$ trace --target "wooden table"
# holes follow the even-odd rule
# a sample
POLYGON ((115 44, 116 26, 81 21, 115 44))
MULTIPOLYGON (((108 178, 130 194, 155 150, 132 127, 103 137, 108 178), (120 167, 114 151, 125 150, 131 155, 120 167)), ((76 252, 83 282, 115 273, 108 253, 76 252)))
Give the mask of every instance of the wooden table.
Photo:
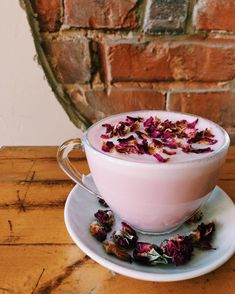
MULTIPOLYGON (((220 268, 206 275, 186 281, 167 283, 146 282, 128 278, 118 274, 114 274, 109 270, 99 265, 83 253, 71 240, 64 225, 63 214, 64 203, 69 192, 74 185, 59 168, 57 164, 55 147, 5 147, 0 150, 0 277, 0 294, 17 293, 23 294, 38 293, 64 293, 68 294, 77 293, 109 294, 122 293, 138 294, 153 293, 198 293, 235 293, 235 255, 220 268)), ((235 147, 231 147, 219 184, 235 201, 235 147)), ((84 156, 78 153, 73 159, 84 173, 88 173, 88 167, 84 156)))

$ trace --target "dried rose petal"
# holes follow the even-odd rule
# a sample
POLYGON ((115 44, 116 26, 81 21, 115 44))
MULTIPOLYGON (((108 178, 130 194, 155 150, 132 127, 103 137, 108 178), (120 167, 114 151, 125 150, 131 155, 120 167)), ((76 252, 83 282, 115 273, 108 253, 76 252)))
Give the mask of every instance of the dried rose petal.
POLYGON ((190 153, 192 149, 192 146, 190 145, 184 145, 186 146, 182 146, 182 151, 185 153, 190 153))
POLYGON ((209 147, 208 148, 204 148, 196 149, 192 148, 190 152, 198 154, 203 153, 213 152, 214 150, 209 147))
POLYGON ((187 126, 188 128, 193 129, 194 129, 199 120, 198 117, 196 120, 191 123, 188 123, 187 126))
POLYGON ((102 151, 107 152, 111 152, 112 151, 114 147, 114 143, 110 141, 105 141, 107 142, 103 142, 102 149, 102 151))
POLYGON ((114 224, 114 220, 115 221, 113 212, 110 210, 98 210, 94 215, 102 225, 104 225, 108 231, 112 228, 110 227, 114 224))
POLYGON ((146 140, 150 137, 145 133, 140 131, 135 131, 135 132, 138 136, 141 140, 142 139, 146 140))
POLYGON ((168 262, 166 255, 164 255, 160 247, 157 246, 153 244, 141 242, 138 242, 133 252, 133 257, 136 262, 147 265, 165 264, 169 263, 168 262))
POLYGON ((126 122, 120 122, 114 127, 114 131, 113 132, 115 136, 119 136, 122 137, 126 135, 128 132, 129 134, 130 129, 126 122))
POLYGON ((162 152, 168 155, 174 155, 177 153, 174 151, 168 150, 166 149, 161 150, 164 151, 162 152))
POLYGON ((212 237, 213 234, 215 230, 215 226, 214 222, 212 222, 207 224, 201 223, 190 235, 190 237, 192 241, 193 246, 196 247, 204 249, 212 249, 212 245, 210 244, 212 237))
POLYGON ((214 137, 214 136, 211 131, 212 130, 210 130, 206 128, 203 132, 204 133, 204 137, 214 137))
POLYGON ((139 122, 143 122, 144 118, 140 117, 135 117, 127 116, 126 119, 127 122, 132 123, 130 122, 134 123, 138 121, 139 122))
POLYGON ((159 148, 158 148, 154 142, 151 142, 148 147, 148 154, 152 155, 160 152, 159 148))
POLYGON ((190 238, 188 236, 184 236, 178 235, 178 236, 165 241, 161 243, 161 248, 163 252, 164 253, 171 258, 172 263, 173 263, 178 266, 184 264, 191 259, 193 248, 190 238))
POLYGON ((156 139, 154 139, 153 138, 152 143, 154 143, 156 147, 161 148, 163 145, 164 144, 160 141, 156 139))
POLYGON ((90 224, 89 228, 91 235, 97 239, 97 240, 101 242, 105 240, 107 236, 107 233, 106 228, 96 221, 94 221, 94 222, 90 224))
POLYGON ((179 130, 183 130, 187 128, 188 124, 187 120, 179 120, 181 121, 176 121, 176 123, 175 124, 177 129, 179 130))
POLYGON ((167 140, 168 139, 173 137, 175 135, 171 133, 173 132, 165 131, 164 131, 163 135, 163 139, 167 140))
POLYGON ((154 138, 159 138, 160 137, 162 133, 159 131, 154 130, 154 131, 148 133, 149 135, 149 137, 154 138))
POLYGON ((114 128, 115 127, 110 124, 105 123, 107 124, 101 124, 103 125, 101 126, 106 128, 106 133, 109 133, 113 131, 114 128))
POLYGON ((216 144, 218 141, 215 139, 213 139, 206 137, 197 142, 197 144, 201 144, 212 145, 216 144))
POLYGON ((128 136, 130 137, 125 138, 121 138, 117 140, 119 143, 123 143, 134 144, 136 141, 135 137, 132 135, 128 136))
POLYGON ((104 248, 106 252, 106 253, 111 254, 115 256, 119 259, 125 261, 132 262, 132 258, 126 251, 119 248, 114 242, 106 241, 103 244, 104 248))
POLYGON ((102 134, 100 137, 104 139, 108 139, 113 137, 113 132, 114 126, 113 126, 109 124, 104 124, 101 126, 106 128, 106 134, 102 134))
POLYGON ((142 143, 137 143, 136 147, 138 151, 139 154, 148 154, 149 148, 148 141, 146 140, 142 140, 142 143))
POLYGON ((129 145, 125 143, 121 143, 121 144, 115 146, 116 151, 120 153, 126 154, 130 154, 132 153, 136 154, 138 153, 138 149, 137 151, 136 146, 132 145, 129 145))
POLYGON ((108 134, 102 134, 100 137, 103 139, 110 139, 112 136, 108 134))
POLYGON ((177 149, 179 147, 179 143, 178 143, 175 141, 167 141, 164 145, 171 149, 177 149))
POLYGON ((144 121, 143 126, 146 128, 152 125, 154 121, 153 117, 152 116, 150 117, 146 120, 144 121))
POLYGON ((109 207, 105 200, 101 198, 98 198, 99 203, 104 207, 108 208, 109 207))
POLYGON ((163 158, 160 154, 156 153, 157 154, 153 154, 153 155, 158 161, 163 163, 167 162, 170 158, 163 158))

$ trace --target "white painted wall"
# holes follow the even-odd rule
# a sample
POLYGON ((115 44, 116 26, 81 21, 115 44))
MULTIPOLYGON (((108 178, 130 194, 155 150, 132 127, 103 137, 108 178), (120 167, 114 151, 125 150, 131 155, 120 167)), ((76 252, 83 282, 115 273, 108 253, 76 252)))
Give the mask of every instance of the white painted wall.
POLYGON ((30 30, 25 13, 19 5, 18 0, 0 0, 0 34, 1 38, 0 47, 0 146, 7 145, 57 145, 70 138, 76 137, 80 132, 69 120, 66 114, 56 99, 47 82, 44 78, 43 72, 41 68, 33 59, 36 54, 30 30))

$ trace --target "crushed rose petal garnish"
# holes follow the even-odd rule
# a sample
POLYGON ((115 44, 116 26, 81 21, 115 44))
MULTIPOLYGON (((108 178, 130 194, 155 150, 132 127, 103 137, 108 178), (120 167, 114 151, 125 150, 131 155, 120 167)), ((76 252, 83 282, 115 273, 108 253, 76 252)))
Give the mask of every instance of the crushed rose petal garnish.
POLYGON ((198 146, 193 146, 193 144, 209 145, 213 145, 218 142, 214 137, 213 131, 206 129, 198 131, 197 126, 199 119, 197 118, 191 122, 184 120, 180 120, 173 122, 167 119, 163 121, 157 117, 150 116, 149 118, 145 119, 141 117, 135 117, 127 116, 125 121, 120 121, 115 125, 107 124, 103 124, 102 127, 106 128, 106 132, 100 136, 104 140, 101 149, 105 152, 115 152, 125 154, 136 154, 153 156, 158 162, 163 163, 168 161, 179 152, 199 154, 215 151, 210 147, 202 148, 198 148, 198 146), (163 154, 169 155, 170 157, 163 156, 163 154), (114 142, 110 140, 111 138, 116 140, 114 142), (168 149, 174 149, 173 151, 168 149))

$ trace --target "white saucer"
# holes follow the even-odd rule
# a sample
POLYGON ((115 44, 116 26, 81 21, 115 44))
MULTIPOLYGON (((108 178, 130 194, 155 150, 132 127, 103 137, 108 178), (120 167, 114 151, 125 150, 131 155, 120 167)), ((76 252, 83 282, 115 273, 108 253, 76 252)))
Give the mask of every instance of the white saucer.
MULTIPOLYGON (((107 209, 100 205, 97 199, 83 189, 76 185, 72 190, 69 195, 66 202, 64 214, 66 227, 71 237, 78 247, 94 260, 105 267, 120 274, 133 278, 150 281, 174 281, 190 279, 207 273, 217 268, 226 262, 235 252, 235 207, 232 201, 222 189, 216 187, 207 203, 202 210, 204 215, 202 222, 206 223, 212 221, 216 222, 216 229, 215 236, 212 243, 216 250, 202 251, 194 249, 194 255, 189 263, 183 266, 166 265, 150 266, 139 265, 133 262, 132 264, 119 260, 112 256, 107 254, 104 250, 101 243, 89 234, 89 224, 95 219, 93 215, 99 209, 107 209)), ((145 235, 138 233, 139 241, 143 241, 158 244, 165 239, 171 236, 175 236, 179 233, 188 233, 193 227, 189 225, 184 225, 176 231, 168 235, 156 236, 145 235)), ((87 176, 84 180, 89 187, 93 185, 91 176, 87 176)), ((120 219, 115 215, 116 221, 113 230, 120 228, 120 219)), ((194 224, 193 229, 198 225, 194 224)))

